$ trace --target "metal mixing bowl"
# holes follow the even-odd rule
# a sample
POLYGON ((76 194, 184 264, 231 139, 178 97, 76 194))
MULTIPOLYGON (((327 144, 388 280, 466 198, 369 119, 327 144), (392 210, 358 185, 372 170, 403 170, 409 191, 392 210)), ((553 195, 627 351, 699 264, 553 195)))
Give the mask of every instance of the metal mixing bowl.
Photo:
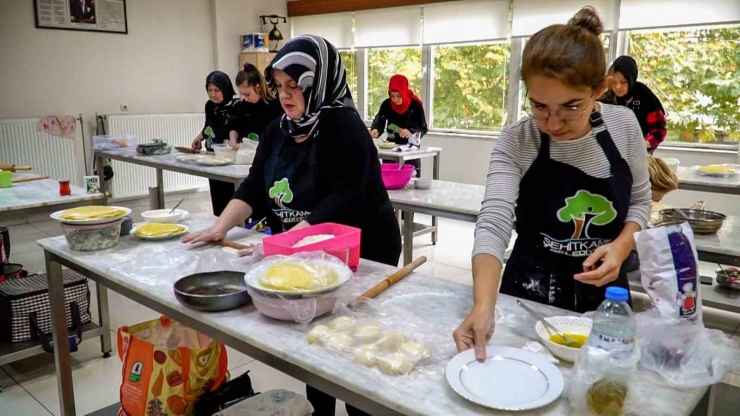
POLYGON ((674 209, 660 210, 664 222, 688 222, 696 235, 708 235, 715 234, 721 228, 726 217, 724 214, 700 209, 682 209, 681 211, 687 215, 688 219, 683 216, 674 209))
POLYGON ((246 304, 251 301, 244 278, 244 272, 226 271, 217 271, 219 272, 200 273, 187 276, 178 280, 173 287, 176 298, 185 306, 202 311, 222 311, 237 308, 246 304))

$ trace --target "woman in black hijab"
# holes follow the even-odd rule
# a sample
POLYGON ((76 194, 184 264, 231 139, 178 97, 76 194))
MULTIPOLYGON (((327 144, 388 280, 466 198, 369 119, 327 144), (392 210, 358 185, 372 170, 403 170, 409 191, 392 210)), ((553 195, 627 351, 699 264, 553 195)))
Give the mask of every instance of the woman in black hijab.
MULTIPOLYGON (((335 47, 321 37, 307 35, 294 38, 281 49, 265 72, 267 80, 278 89, 280 102, 286 113, 266 128, 260 140, 255 159, 248 176, 213 227, 187 237, 182 241, 192 243, 221 240, 231 228, 243 224, 246 217, 267 218, 273 234, 330 222, 361 228, 361 258, 397 267, 401 251, 401 240, 399 226, 382 179, 377 150, 366 127, 357 112, 346 82, 345 68, 335 47)), ((307 385, 307 394, 318 415, 334 415, 335 399, 307 385)), ((350 416, 365 414, 347 405, 350 416)))
POLYGON ((665 110, 657 96, 644 84, 637 80, 638 72, 637 65, 634 59, 628 56, 621 56, 615 60, 609 70, 609 74, 614 78, 610 91, 616 104, 626 106, 633 110, 642 130, 648 152, 652 154, 666 137, 666 125, 665 110))
MULTIPOLYGON (((206 80, 206 88, 209 98, 205 106, 205 123, 203 128, 191 145, 194 150, 200 150, 202 146, 201 142, 205 141, 206 150, 212 151, 212 144, 230 143, 236 145, 238 137, 235 131, 230 139, 231 125, 235 124, 235 120, 239 100, 235 99, 236 95, 230 79, 227 74, 220 71, 214 71, 209 74, 206 80)), ((231 183, 209 179, 210 191, 214 216, 220 216, 235 192, 235 186, 231 183)))

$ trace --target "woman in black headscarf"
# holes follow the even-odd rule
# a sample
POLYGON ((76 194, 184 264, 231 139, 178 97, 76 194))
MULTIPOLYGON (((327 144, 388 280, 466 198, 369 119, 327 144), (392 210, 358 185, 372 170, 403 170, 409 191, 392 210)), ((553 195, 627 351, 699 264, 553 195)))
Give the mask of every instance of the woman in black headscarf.
MULTIPOLYGON (((205 106, 205 123, 202 130, 192 143, 192 149, 201 150, 203 140, 208 151, 212 151, 211 144, 229 143, 233 145, 237 144, 238 135, 234 132, 230 138, 231 125, 235 124, 235 119, 237 112, 238 101, 229 76, 221 71, 213 71, 206 78, 206 88, 209 98, 205 106)), ((234 194, 236 187, 231 183, 209 179, 210 191, 214 216, 220 216, 234 194)))
POLYGON ((609 70, 609 74, 614 78, 610 91, 616 104, 626 106, 633 110, 642 130, 648 152, 652 154, 666 137, 666 125, 665 110, 657 96, 644 84, 637 80, 638 72, 637 65, 634 59, 628 56, 621 56, 615 60, 609 70))
MULTIPOLYGON (((266 217, 274 234, 329 222, 361 228, 361 258, 397 267, 401 251, 400 231, 388 194, 383 184, 377 150, 366 127, 358 114, 346 83, 346 73, 337 50, 323 38, 309 35, 295 38, 283 47, 266 70, 266 77, 277 89, 285 115, 271 123, 263 132, 250 174, 213 227, 182 240, 190 243, 221 240, 231 228, 243 224, 247 217, 266 217)), ((318 415, 334 414, 335 399, 309 386, 306 392, 318 415)), ((364 413, 348 406, 350 416, 364 413)))

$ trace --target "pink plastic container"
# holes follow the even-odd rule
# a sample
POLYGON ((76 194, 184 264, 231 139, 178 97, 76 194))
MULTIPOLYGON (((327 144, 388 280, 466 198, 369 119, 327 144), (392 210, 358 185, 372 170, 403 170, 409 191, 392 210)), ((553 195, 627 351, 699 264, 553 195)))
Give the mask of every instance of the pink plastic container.
POLYGON ((382 172, 382 179, 386 188, 390 190, 403 188, 411 179, 415 169, 413 165, 404 164, 400 170, 398 164, 381 164, 382 172))
POLYGON ((361 230, 356 228, 333 223, 326 223, 295 231, 292 231, 268 237, 263 240, 264 256, 279 255, 290 255, 301 252, 322 251, 338 258, 355 271, 359 263, 361 242, 361 230), (337 236, 331 239, 300 247, 293 247, 305 237, 321 234, 329 234, 337 236))

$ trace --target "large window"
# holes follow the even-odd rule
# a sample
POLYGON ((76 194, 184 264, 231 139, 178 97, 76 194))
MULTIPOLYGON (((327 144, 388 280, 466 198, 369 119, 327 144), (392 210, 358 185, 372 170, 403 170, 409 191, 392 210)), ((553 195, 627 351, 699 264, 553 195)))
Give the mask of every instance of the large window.
POLYGON ((672 141, 716 144, 737 143, 740 138, 740 118, 738 114, 740 103, 740 25, 735 27, 687 29, 678 31, 642 32, 631 32, 629 36, 629 55, 636 59, 639 71, 639 80, 649 86, 662 102, 666 110, 668 122, 668 140, 672 141))
POLYGON ((422 67, 421 48, 397 48, 377 49, 373 48, 367 50, 367 83, 368 87, 367 94, 368 99, 367 118, 372 120, 377 113, 383 101, 388 98, 388 87, 390 78, 396 74, 405 75, 409 80, 410 87, 417 95, 421 94, 422 67))
POLYGON ((506 120, 508 77, 510 47, 508 43, 460 46, 438 46, 433 48, 434 64, 434 95, 432 111, 432 128, 488 131, 502 128, 506 120))
POLYGON ((340 56, 343 63, 345 67, 346 73, 346 81, 353 97, 356 103, 357 102, 358 80, 358 74, 357 70, 358 66, 358 59, 356 51, 340 51, 340 56))

